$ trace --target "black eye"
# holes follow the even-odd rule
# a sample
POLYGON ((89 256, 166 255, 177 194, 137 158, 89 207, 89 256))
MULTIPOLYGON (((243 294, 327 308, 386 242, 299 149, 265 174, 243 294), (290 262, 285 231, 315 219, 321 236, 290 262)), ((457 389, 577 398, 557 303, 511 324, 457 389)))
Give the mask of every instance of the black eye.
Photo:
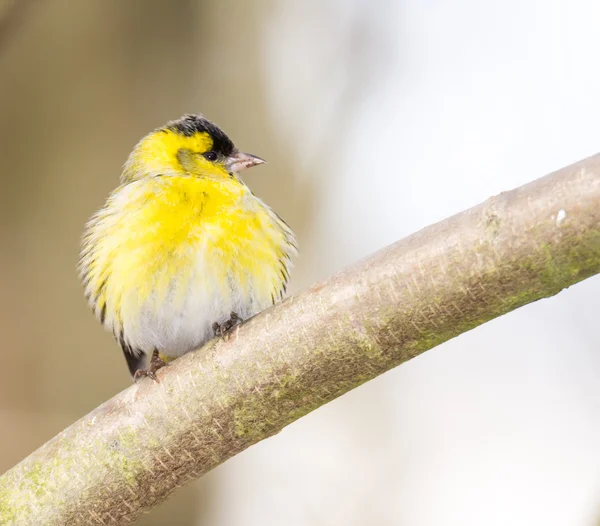
POLYGON ((210 161, 216 161, 218 156, 216 152, 212 151, 209 151, 204 154, 204 156, 205 158, 210 161))

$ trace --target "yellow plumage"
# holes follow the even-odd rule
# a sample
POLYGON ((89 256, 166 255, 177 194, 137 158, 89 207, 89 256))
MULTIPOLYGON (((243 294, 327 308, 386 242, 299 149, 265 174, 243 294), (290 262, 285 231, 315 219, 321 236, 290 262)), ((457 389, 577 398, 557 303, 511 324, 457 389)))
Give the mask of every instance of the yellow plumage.
POLYGON ((126 164, 122 179, 123 184, 113 192, 106 204, 89 222, 84 238, 80 269, 90 303, 102 323, 114 333, 123 348, 132 373, 140 366, 141 353, 148 355, 157 350, 162 356, 172 359, 200 345, 212 336, 212 323, 222 324, 234 312, 244 319, 264 309, 282 296, 289 276, 290 257, 296 250, 294 235, 287 225, 246 187, 230 169, 256 164, 262 160, 238 152, 224 134, 215 126, 199 116, 187 116, 154 132, 139 143, 126 164), (219 157, 215 162, 209 159, 213 153, 219 157))

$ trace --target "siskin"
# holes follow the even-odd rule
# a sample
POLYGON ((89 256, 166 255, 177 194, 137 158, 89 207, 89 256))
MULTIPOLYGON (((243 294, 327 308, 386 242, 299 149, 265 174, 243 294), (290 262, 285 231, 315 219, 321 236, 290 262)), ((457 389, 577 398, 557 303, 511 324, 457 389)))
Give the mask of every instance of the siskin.
POLYGON ((155 376, 155 372, 167 362, 201 345, 216 334, 223 334, 238 322, 254 315, 283 297, 289 277, 290 257, 297 252, 295 236, 286 223, 248 189, 238 176, 241 170, 266 162, 258 157, 240 152, 220 128, 199 115, 187 115, 151 132, 136 145, 124 166, 120 185, 109 197, 105 205, 88 222, 83 238, 79 269, 89 304, 104 327, 113 332, 122 349, 132 376, 155 376))

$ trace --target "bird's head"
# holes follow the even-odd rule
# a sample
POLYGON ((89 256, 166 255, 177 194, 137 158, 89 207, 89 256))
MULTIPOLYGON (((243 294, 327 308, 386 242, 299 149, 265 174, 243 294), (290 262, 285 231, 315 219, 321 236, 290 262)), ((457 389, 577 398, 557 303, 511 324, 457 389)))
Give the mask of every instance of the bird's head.
POLYGON ((249 167, 264 163, 264 160, 256 156, 241 152, 235 147, 227 135, 217 126, 200 115, 186 115, 179 119, 168 123, 146 136, 137 144, 126 162, 122 177, 124 183, 130 182, 146 177, 183 174, 219 178, 228 178, 249 167))

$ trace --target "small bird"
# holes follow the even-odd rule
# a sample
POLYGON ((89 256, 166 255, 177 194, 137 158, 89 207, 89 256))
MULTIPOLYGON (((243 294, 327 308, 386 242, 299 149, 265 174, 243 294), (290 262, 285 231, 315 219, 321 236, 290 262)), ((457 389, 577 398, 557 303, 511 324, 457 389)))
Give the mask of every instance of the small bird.
POLYGON ((114 334, 123 351, 129 370, 134 380, 144 375, 156 379, 155 372, 168 362, 201 345, 216 335, 224 335, 234 326, 273 304, 283 297, 289 277, 292 256, 298 252, 294 232, 282 219, 250 191, 237 175, 241 170, 266 162, 261 158, 239 151, 221 129, 200 115, 188 114, 157 129, 142 139, 134 148, 124 166, 120 185, 108 198, 107 202, 88 222, 83 237, 79 268, 88 302, 102 325, 114 334))

